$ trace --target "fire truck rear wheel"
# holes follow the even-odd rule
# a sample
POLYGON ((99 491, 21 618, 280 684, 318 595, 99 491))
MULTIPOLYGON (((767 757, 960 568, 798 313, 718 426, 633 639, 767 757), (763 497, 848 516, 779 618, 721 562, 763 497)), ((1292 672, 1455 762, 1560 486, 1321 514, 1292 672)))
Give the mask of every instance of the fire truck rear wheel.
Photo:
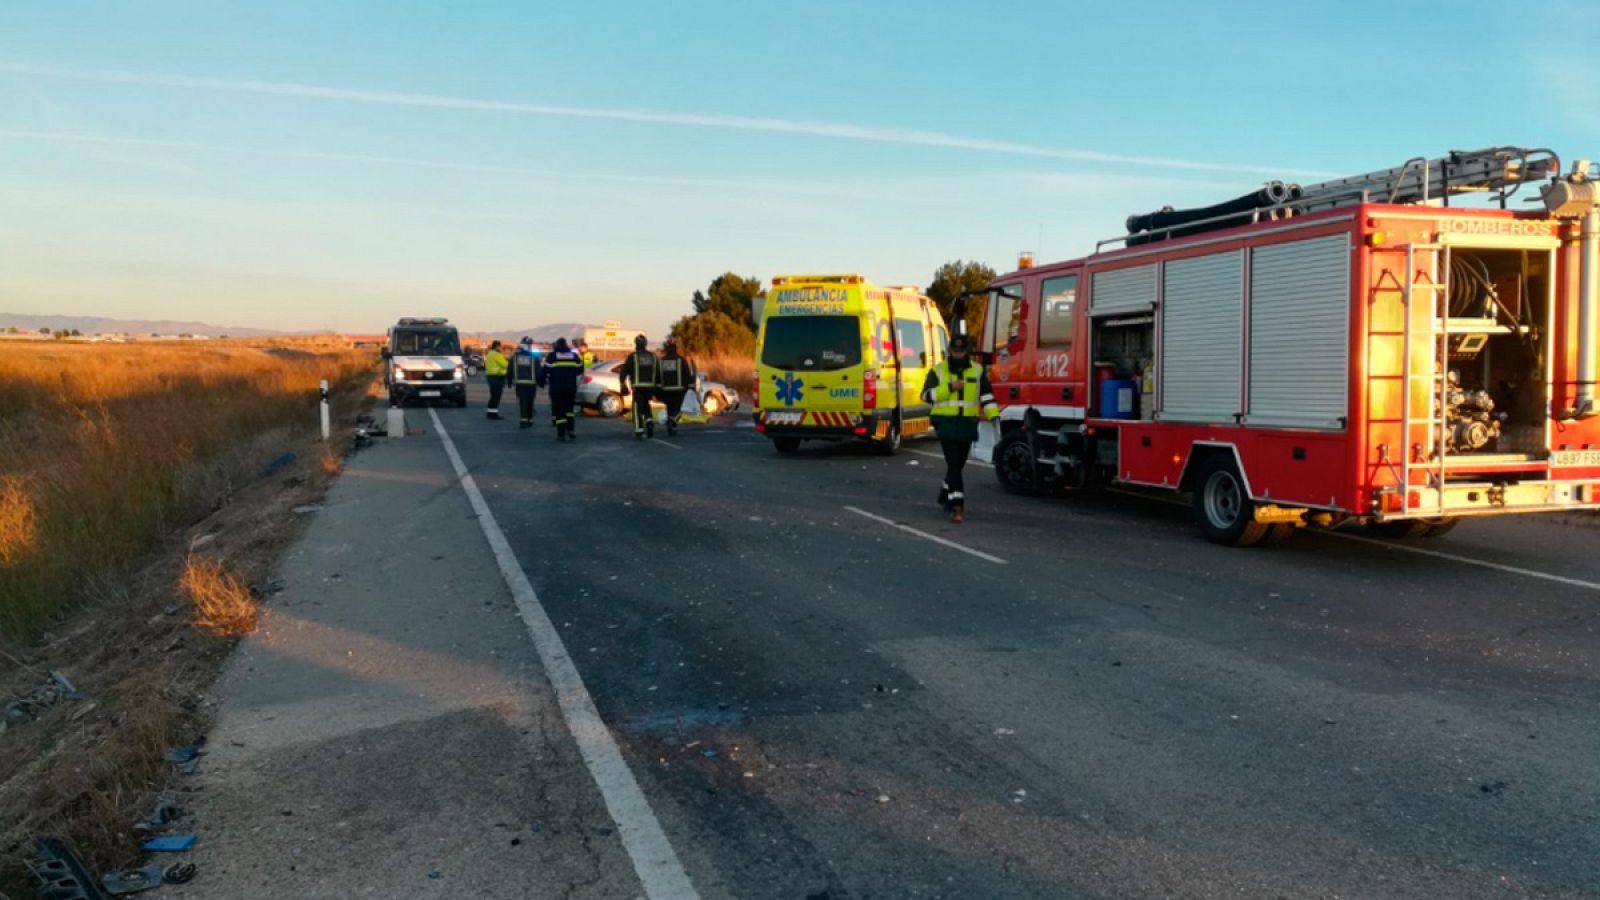
POLYGON ((1269 525, 1254 520, 1254 503, 1249 498, 1241 477, 1231 459, 1218 455, 1205 464, 1200 472, 1194 499, 1197 521, 1206 538, 1216 543, 1233 546, 1249 546, 1257 543, 1268 534, 1269 525))

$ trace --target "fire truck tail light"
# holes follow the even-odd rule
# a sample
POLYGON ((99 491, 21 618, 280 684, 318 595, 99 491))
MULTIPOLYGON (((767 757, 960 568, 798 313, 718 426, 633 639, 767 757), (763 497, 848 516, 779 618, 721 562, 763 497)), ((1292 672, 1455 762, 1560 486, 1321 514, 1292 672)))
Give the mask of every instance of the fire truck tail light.
POLYGON ((1413 509, 1421 507, 1421 496, 1413 493, 1407 493, 1407 507, 1413 509))
POLYGON ((1380 505, 1380 510, 1385 513, 1392 512, 1398 512, 1403 508, 1404 500, 1400 494, 1395 492, 1386 492, 1381 494, 1380 505))
POLYGON ((1387 242, 1387 236, 1386 232, 1380 230, 1369 233, 1367 237, 1367 242, 1370 247, 1379 247, 1384 246, 1387 242))

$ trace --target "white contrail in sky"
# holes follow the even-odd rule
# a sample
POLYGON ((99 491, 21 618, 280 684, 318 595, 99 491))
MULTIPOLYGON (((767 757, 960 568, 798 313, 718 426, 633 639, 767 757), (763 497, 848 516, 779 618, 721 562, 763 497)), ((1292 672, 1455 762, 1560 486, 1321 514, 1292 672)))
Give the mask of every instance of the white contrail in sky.
POLYGON ((1258 164, 1213 162, 1111 153, 1083 149, 1046 146, 920 130, 777 118, 648 110, 583 107, 372 89, 353 89, 288 82, 245 80, 126 71, 74 69, 0 60, 0 72, 22 75, 96 82, 179 88, 183 89, 300 97, 359 103, 618 121, 804 135, 865 142, 949 148, 999 154, 1196 171, 1263 174, 1281 177, 1329 177, 1334 173, 1282 168, 1258 164))

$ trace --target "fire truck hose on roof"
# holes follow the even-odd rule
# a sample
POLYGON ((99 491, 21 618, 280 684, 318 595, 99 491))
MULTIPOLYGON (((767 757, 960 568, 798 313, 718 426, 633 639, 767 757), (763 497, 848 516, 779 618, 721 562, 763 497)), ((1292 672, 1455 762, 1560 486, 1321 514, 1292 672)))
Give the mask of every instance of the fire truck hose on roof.
MULTIPOLYGON (((1127 230, 1131 234, 1170 228, 1175 228, 1170 236, 1180 236, 1188 232, 1174 227, 1194 222, 1238 214, 1238 220, 1212 223, 1209 227, 1213 228, 1250 223, 1249 214, 1258 209, 1273 207, 1298 197, 1300 193, 1300 186, 1272 180, 1258 190, 1231 200, 1205 207, 1181 210, 1168 207, 1150 213, 1130 215, 1126 221, 1127 230)), ((1130 244, 1140 241, 1130 240, 1130 244)))

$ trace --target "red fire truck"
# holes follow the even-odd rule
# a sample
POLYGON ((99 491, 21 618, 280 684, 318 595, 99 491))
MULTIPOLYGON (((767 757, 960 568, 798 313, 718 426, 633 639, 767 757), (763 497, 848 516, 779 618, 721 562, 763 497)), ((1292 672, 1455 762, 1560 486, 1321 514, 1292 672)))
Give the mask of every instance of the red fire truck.
POLYGON ((1208 539, 1234 545, 1277 542, 1305 526, 1329 527, 1353 518, 1389 536, 1440 535, 1464 516, 1600 508, 1600 406, 1595 395, 1600 350, 1600 191, 1586 160, 1566 172, 1550 151, 1503 147, 1411 160, 1401 167, 1313 185, 1272 183, 1254 194, 1202 209, 1161 211, 1129 218, 1127 234, 1101 243, 1090 257, 1020 269, 997 278, 986 294, 977 339, 1003 409, 999 431, 978 448, 1010 492, 1035 493, 1117 483, 1192 492, 1198 523, 1208 539), (1535 208, 1512 212, 1506 205, 1524 188, 1535 208), (1478 198, 1472 209, 1449 203, 1469 191, 1478 198))

